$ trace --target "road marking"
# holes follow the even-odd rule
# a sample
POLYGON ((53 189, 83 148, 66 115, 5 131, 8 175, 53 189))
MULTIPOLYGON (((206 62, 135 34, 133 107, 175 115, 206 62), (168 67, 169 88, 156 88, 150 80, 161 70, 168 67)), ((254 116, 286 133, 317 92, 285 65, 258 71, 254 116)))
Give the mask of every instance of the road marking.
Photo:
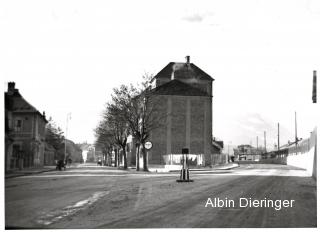
POLYGON ((39 224, 44 225, 49 225, 62 219, 66 217, 74 214, 79 211, 84 209, 91 205, 104 196, 110 193, 108 192, 110 191, 103 191, 99 192, 95 192, 93 195, 86 199, 78 202, 73 205, 62 208, 64 209, 57 210, 47 213, 46 213, 37 220, 35 221, 39 224))

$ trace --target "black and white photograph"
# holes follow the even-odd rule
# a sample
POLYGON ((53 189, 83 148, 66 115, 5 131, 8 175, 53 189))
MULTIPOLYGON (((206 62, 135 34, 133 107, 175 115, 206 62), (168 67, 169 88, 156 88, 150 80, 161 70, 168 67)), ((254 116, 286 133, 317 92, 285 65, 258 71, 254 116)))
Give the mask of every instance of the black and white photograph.
POLYGON ((47 230, 114 229, 183 230, 187 229, 234 230, 240 228, 318 230, 317 173, 317 131, 320 119, 317 80, 320 73, 320 1, 316 0, 94 0, 13 0, 0 2, 0 75, 2 79, 3 97, 1 103, 4 110, 2 116, 1 200, 1 230, 47 230))

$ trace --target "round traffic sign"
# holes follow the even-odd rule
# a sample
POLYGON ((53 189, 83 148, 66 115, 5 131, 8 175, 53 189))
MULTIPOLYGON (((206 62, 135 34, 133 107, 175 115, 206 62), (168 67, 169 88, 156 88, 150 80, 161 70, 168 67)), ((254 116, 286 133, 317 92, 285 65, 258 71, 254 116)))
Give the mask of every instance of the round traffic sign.
POLYGON ((152 142, 148 141, 146 142, 145 143, 145 148, 149 150, 150 149, 152 148, 152 142))

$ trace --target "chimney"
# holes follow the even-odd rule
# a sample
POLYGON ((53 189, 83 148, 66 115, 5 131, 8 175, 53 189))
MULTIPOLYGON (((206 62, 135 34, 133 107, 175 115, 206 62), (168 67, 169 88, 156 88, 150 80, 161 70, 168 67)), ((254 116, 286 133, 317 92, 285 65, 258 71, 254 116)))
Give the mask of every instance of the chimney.
POLYGON ((9 90, 13 91, 15 88, 15 82, 9 82, 8 85, 8 91, 11 91, 9 90))
POLYGON ((15 91, 15 82, 8 82, 8 90, 7 91, 9 95, 10 93, 10 95, 14 93, 15 91))
POLYGON ((185 57, 186 59, 186 64, 190 64, 190 56, 189 55, 185 57))

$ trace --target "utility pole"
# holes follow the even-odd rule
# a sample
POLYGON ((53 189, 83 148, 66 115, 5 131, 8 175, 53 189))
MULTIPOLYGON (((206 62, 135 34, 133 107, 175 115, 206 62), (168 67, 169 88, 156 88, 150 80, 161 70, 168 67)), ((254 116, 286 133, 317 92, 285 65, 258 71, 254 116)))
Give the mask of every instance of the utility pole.
POLYGON ((317 103, 317 81, 316 70, 314 70, 313 73, 313 86, 312 95, 312 99, 313 103, 317 103))
POLYGON ((278 152, 280 149, 280 136, 279 123, 278 124, 278 152))
POLYGON ((67 154, 66 156, 67 146, 67 139, 68 127, 68 123, 71 118, 71 113, 69 113, 67 114, 66 125, 66 129, 65 142, 65 146, 64 159, 64 163, 66 163, 66 158, 67 154))
POLYGON ((267 152, 266 145, 266 131, 264 131, 264 148, 265 152, 267 152))
POLYGON ((298 139, 297 134, 297 120, 296 111, 295 114, 295 141, 297 142, 298 139))
POLYGON ((296 153, 297 155, 297 145, 298 141, 297 132, 297 121, 296 110, 295 113, 295 141, 296 153))
POLYGON ((256 138, 256 154, 255 152, 256 156, 256 158, 257 156, 259 160, 259 156, 258 143, 258 135, 256 138))

